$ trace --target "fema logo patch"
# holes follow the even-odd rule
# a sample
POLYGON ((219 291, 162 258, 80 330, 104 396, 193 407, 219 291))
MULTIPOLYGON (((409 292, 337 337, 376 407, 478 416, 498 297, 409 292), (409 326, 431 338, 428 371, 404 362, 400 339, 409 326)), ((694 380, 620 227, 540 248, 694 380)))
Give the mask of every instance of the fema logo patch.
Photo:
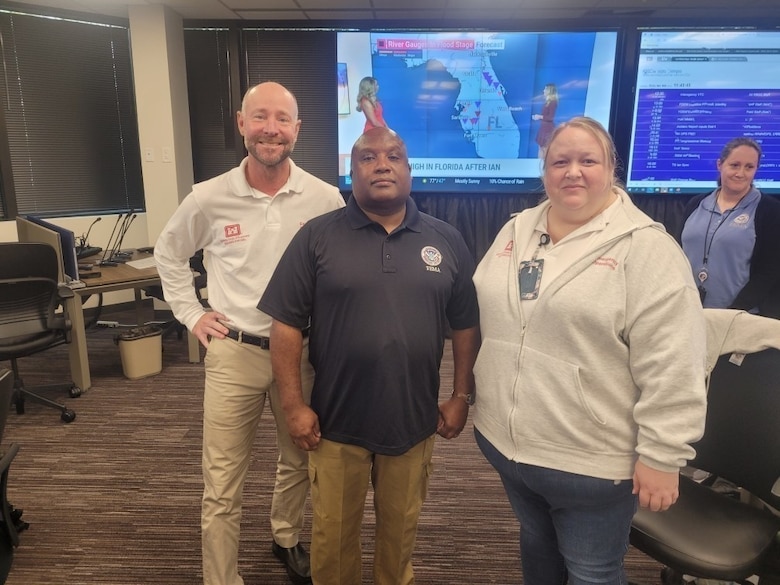
POLYGON ((421 256, 424 263, 429 266, 434 267, 439 266, 442 261, 442 255, 439 250, 432 246, 425 246, 421 251, 421 256))

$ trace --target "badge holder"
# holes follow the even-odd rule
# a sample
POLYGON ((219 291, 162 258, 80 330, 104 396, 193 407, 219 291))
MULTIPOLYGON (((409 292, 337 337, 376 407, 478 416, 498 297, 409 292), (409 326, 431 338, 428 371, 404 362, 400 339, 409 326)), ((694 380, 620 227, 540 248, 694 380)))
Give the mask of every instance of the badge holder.
POLYGON ((697 277, 700 283, 697 288, 700 296, 700 300, 703 305, 707 292, 704 284, 708 278, 708 274, 706 268, 703 268, 698 272, 697 277))
POLYGON ((520 290, 520 296, 521 300, 534 300, 538 298, 544 263, 544 259, 533 260, 521 262, 518 275, 520 290))

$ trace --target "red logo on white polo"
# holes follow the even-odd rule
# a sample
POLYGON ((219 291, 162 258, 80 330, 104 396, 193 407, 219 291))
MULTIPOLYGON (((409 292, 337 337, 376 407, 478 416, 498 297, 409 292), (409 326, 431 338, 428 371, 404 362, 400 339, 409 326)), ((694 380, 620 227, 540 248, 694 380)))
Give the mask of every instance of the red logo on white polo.
POLYGON ((240 224, 234 224, 230 225, 224 227, 225 238, 237 237, 241 235, 241 228, 240 224))

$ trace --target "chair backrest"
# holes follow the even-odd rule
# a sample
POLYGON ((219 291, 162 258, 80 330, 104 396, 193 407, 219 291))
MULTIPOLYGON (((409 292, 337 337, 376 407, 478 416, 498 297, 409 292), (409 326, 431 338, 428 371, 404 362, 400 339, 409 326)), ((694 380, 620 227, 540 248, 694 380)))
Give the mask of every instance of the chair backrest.
POLYGON ((10 359, 27 355, 65 338, 64 332, 69 328, 69 322, 63 318, 55 317, 55 309, 59 303, 57 278, 59 261, 55 250, 49 244, 33 243, 0 243, 0 359, 10 359))
POLYGON ((10 279, 32 277, 43 277, 58 281, 59 267, 59 261, 56 250, 49 244, 34 242, 7 242, 0 244, 0 279, 10 279))
POLYGON ((697 453, 696 457, 690 464, 730 481, 752 493, 774 507, 780 508, 780 494, 773 494, 771 490, 780 477, 780 350, 769 349, 745 355, 740 366, 730 362, 730 355, 721 356, 711 375, 708 396, 708 409, 704 436, 695 446, 697 453))

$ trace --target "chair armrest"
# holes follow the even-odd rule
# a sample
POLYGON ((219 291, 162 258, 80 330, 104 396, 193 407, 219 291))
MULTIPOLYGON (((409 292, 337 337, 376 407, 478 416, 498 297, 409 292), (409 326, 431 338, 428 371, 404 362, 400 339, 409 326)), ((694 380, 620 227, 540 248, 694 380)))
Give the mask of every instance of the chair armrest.
MULTIPOLYGON (((60 302, 60 306, 64 309, 67 309, 62 301, 71 299, 75 297, 75 293, 69 286, 65 285, 59 285, 57 294, 60 302)), ((71 324, 67 314, 67 310, 64 310, 63 315, 66 321, 65 328, 69 330, 71 328, 71 324)))
POLYGON ((71 288, 66 285, 59 284, 58 287, 58 297, 63 300, 73 298, 75 294, 71 288))
POLYGON ((64 301, 74 298, 75 294, 69 286, 60 283, 57 288, 57 297, 55 302, 55 306, 50 308, 50 313, 47 322, 48 329, 59 329, 64 331, 67 342, 70 343, 70 332, 72 325, 64 301), (56 307, 62 307, 62 313, 55 313, 56 307))

